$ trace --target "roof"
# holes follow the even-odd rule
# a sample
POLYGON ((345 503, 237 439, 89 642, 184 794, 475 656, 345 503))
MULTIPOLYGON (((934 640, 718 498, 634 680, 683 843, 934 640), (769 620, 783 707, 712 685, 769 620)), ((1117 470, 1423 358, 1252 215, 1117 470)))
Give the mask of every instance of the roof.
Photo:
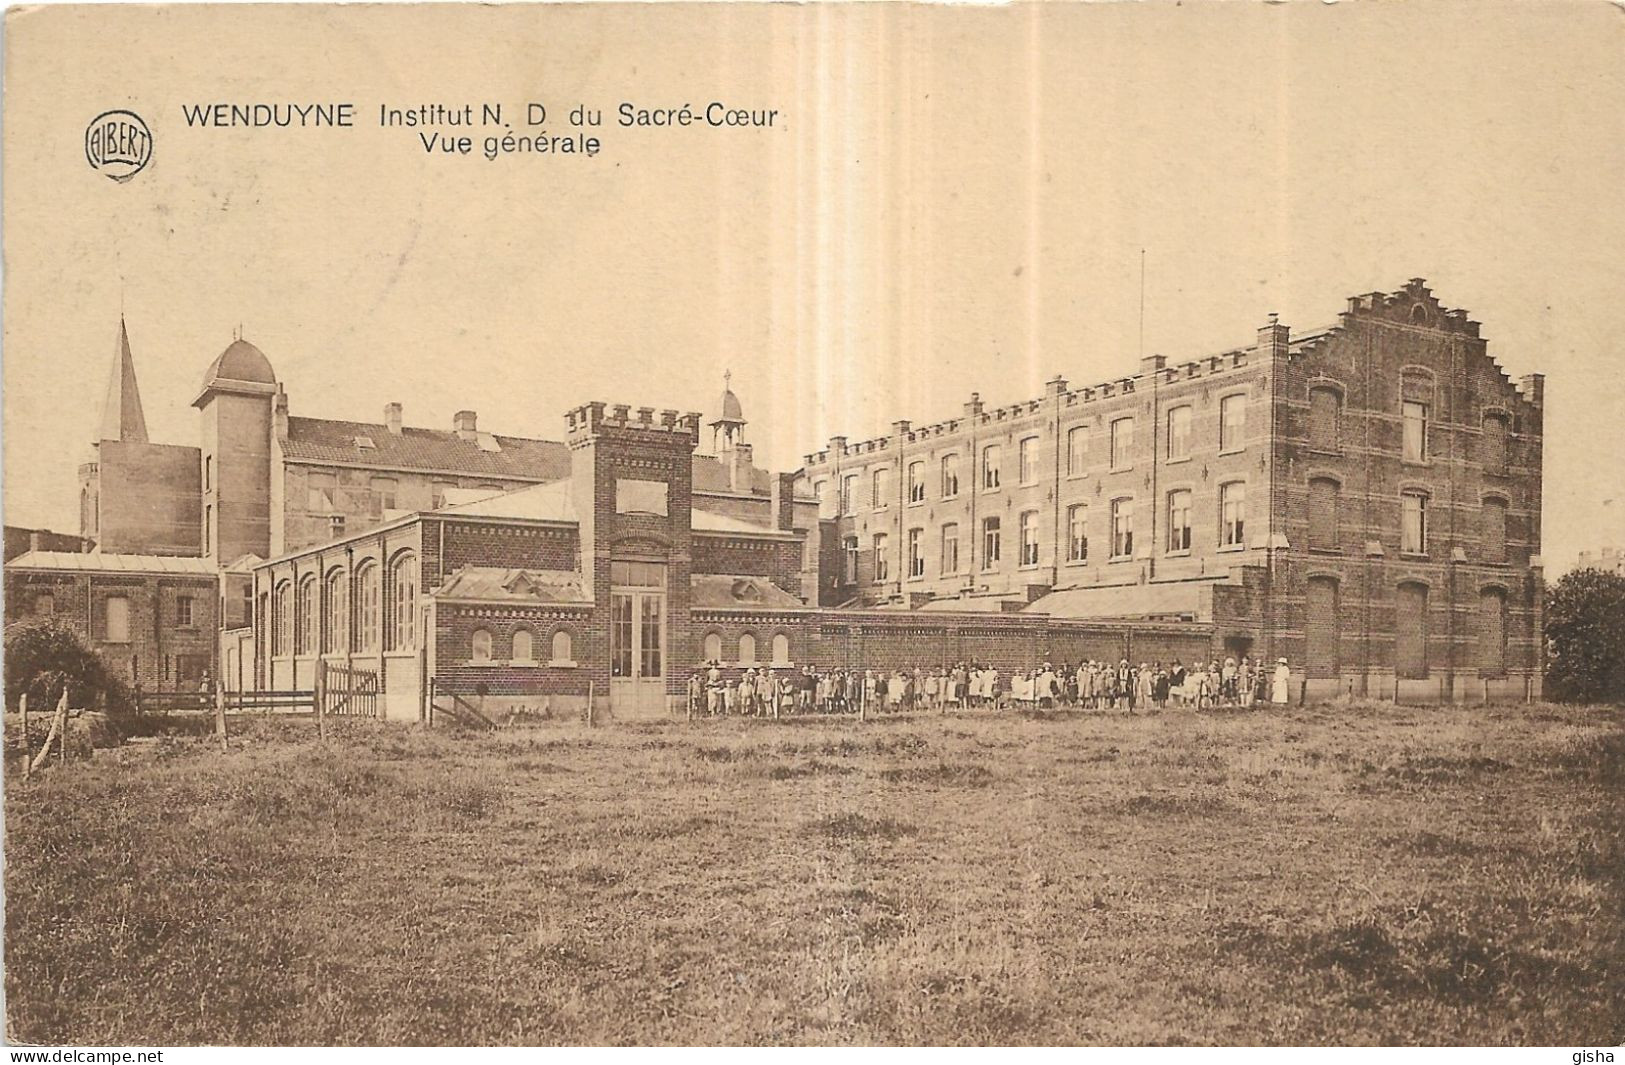
POLYGON ((691 511, 691 527, 693 531, 726 534, 779 538, 793 538, 795 534, 787 531, 694 507, 691 511))
POLYGON ((1218 581, 1204 580, 1071 589, 1053 592, 1038 599, 1027 608, 1027 612, 1046 614, 1054 618, 1118 618, 1175 615, 1188 615, 1197 620, 1212 620, 1212 600, 1207 591, 1218 581))
MULTIPOLYGON (((729 468, 718 456, 694 454, 692 465, 692 490, 696 492, 734 493, 729 468)), ((752 494, 765 495, 771 493, 772 472, 752 466, 750 487, 746 490, 752 494)))
POLYGON ((692 594, 690 606, 694 609, 738 609, 774 611, 796 609, 807 609, 801 600, 773 584, 765 577, 745 575, 697 574, 691 577, 692 594))
POLYGON ((214 562, 209 558, 147 555, 29 551, 6 563, 7 569, 34 569, 73 572, 106 572, 184 574, 213 577, 218 573, 214 562))
POLYGON ((208 388, 219 379, 271 385, 276 383, 276 378, 268 358, 254 345, 242 339, 235 339, 210 365, 204 376, 204 389, 208 388))
POLYGON ((448 515, 576 523, 578 519, 570 496, 571 482, 557 481, 490 496, 467 503, 445 507, 436 513, 448 515))
POLYGON ((976 595, 974 596, 934 599, 920 606, 917 610, 927 612, 986 613, 1007 613, 1026 606, 1026 600, 1020 596, 1004 595, 976 595), (1005 604, 1015 604, 1008 609, 1005 604))
POLYGON ((592 598, 584 593, 580 574, 575 572, 474 566, 465 566, 453 571, 433 593, 436 598, 506 602, 545 605, 569 604, 592 605, 592 598))
POLYGON ((102 422, 98 439, 145 443, 149 440, 125 321, 121 316, 110 378, 104 401, 102 422))
POLYGON ((339 463, 397 469, 440 471, 464 475, 546 482, 568 477, 571 467, 568 449, 562 442, 479 433, 484 439, 464 440, 454 431, 406 427, 399 434, 390 432, 386 424, 297 417, 288 418, 288 436, 282 446, 285 459, 296 462, 339 463), (373 446, 361 447, 357 438, 363 438, 373 446), (495 441, 496 450, 490 450, 490 441, 495 441))
POLYGON ((720 407, 721 413, 717 423, 738 423, 743 424, 745 420, 742 411, 742 406, 736 394, 729 388, 725 388, 720 401, 720 407))

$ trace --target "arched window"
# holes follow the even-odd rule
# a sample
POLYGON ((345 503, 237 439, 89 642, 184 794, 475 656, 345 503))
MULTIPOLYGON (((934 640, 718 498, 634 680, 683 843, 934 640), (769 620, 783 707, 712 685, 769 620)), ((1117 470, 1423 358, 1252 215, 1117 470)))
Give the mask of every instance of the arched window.
POLYGON ((301 579, 296 593, 296 625, 294 654, 299 655, 313 654, 317 649, 317 608, 316 601, 317 579, 313 573, 301 579))
POLYGON ((1310 392, 1309 435, 1311 448, 1320 451, 1335 452, 1340 449, 1340 418, 1341 396, 1336 389, 1329 387, 1315 387, 1310 392))
POLYGON ((417 566, 415 554, 410 551, 403 551, 391 562, 390 569, 387 635, 389 639, 387 651, 411 650, 414 646, 417 581, 417 566))
POLYGON ((554 633, 552 638, 551 661, 557 664, 573 663, 573 650, 571 633, 566 630, 560 629, 554 633))
POLYGON ((293 596, 291 583, 285 580, 277 585, 272 603, 271 635, 272 639, 272 655, 281 657, 290 654, 293 646, 293 596))
POLYGON ((773 665, 779 666, 791 664, 789 637, 783 632, 774 634, 772 641, 772 649, 773 665))
POLYGON ((1318 678, 1335 677, 1339 675, 1339 646, 1338 583, 1334 577, 1315 576, 1309 578, 1306 588, 1305 630, 1306 638, 1305 668, 1308 676, 1318 678))
POLYGON ((1508 558, 1507 542, 1508 532, 1507 519, 1508 505, 1506 499, 1487 495, 1482 502, 1482 557, 1485 562, 1504 563, 1508 558))
POLYGON ((471 661, 479 663, 486 663, 492 661, 492 633, 488 630, 482 628, 473 630, 471 638, 471 661))
POLYGON ((1402 583, 1397 588, 1395 628, 1395 665, 1397 675, 1403 679, 1421 679, 1428 677, 1428 605, 1429 591, 1426 585, 1418 583, 1402 583))
POLYGON ((356 615, 355 650, 363 652, 375 651, 378 646, 378 632, 380 604, 379 568, 376 562, 367 560, 358 567, 356 577, 356 615))
POLYGON ((1485 472, 1496 474, 1504 473, 1507 466, 1507 422, 1505 417, 1498 413, 1489 413, 1484 416, 1482 424, 1481 447, 1481 463, 1485 472))
POLYGON ((722 655, 722 640, 720 634, 713 632, 704 636, 702 658, 705 663, 720 662, 722 655))
POLYGON ((1315 477, 1309 483, 1308 520, 1308 545, 1311 550, 1332 551, 1338 548, 1338 507, 1340 487, 1336 480, 1326 477, 1315 477))
POLYGON ((326 654, 341 654, 347 646, 348 632, 348 575, 341 570, 335 569, 329 572, 325 580, 324 609, 322 640, 322 651, 326 654))
POLYGON ((753 634, 747 633, 740 637, 738 648, 738 661, 740 665, 754 665, 756 660, 756 641, 753 634))
POLYGON ((534 662, 533 641, 532 633, 527 629, 521 628, 515 630, 512 637, 512 645, 511 660, 518 662, 534 662))
POLYGON ((1506 631, 1506 597, 1504 591, 1496 587, 1485 587, 1480 595, 1480 622, 1478 639, 1480 673, 1486 676, 1502 676, 1505 672, 1506 631))

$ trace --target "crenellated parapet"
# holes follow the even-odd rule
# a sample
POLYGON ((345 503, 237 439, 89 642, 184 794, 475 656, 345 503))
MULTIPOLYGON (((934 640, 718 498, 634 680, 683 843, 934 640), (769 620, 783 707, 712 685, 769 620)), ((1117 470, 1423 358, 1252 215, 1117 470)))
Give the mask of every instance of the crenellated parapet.
POLYGON ((566 412, 567 441, 573 448, 609 431, 618 435, 643 434, 665 441, 681 440, 689 447, 698 446, 701 415, 695 412, 682 413, 669 409, 660 410, 650 407, 634 408, 627 404, 611 404, 593 400, 566 412))

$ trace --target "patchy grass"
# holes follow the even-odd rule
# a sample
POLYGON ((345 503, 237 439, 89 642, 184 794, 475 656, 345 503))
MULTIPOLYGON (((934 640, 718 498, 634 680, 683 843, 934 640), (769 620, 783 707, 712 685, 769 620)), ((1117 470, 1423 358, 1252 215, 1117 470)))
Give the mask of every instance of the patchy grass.
POLYGON ((6 786, 6 986, 12 1040, 79 1044, 308 1043, 1480 1043, 1616 1045, 1625 1040, 1625 714, 1614 708, 1423 709, 1331 704, 1247 714, 959 716, 870 721, 719 721, 591 731, 577 723, 482 735, 338 722, 323 747, 305 723, 245 722, 229 755, 187 736, 120 748, 6 786))

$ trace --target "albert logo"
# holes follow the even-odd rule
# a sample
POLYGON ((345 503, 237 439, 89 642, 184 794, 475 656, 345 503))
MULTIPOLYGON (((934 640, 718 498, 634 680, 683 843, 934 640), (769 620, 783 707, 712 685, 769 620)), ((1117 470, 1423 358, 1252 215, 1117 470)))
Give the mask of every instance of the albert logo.
POLYGON ((129 180, 146 167, 152 156, 153 140, 150 129, 140 116, 129 110, 112 110, 99 115, 87 126, 85 136, 85 152, 87 160, 93 169, 121 183, 129 180))

